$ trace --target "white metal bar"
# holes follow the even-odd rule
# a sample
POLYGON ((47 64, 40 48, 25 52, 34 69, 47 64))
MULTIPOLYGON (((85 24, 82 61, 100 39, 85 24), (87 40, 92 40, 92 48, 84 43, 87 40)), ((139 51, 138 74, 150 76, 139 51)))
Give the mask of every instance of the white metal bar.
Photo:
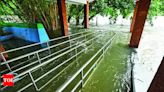
MULTIPOLYGON (((7 53, 18 50, 27 48, 39 45, 46 43, 46 42, 40 42, 42 43, 37 43, 25 46, 24 46, 17 48, 5 51, 1 52, 2 53, 7 53)), ((52 39, 48 41, 48 42, 57 40, 61 39, 66 38, 69 36, 77 35, 83 33, 87 32, 86 30, 85 32, 81 32, 73 34, 66 36, 64 36, 52 39)))
MULTIPOLYGON (((45 65, 58 58, 72 51, 76 48, 80 47, 82 45, 79 45, 65 52, 60 54, 55 57, 48 60, 47 61, 40 64, 30 69, 25 71, 25 72, 22 73, 17 76, 14 77, 17 77, 21 76, 29 72, 30 71, 34 70, 40 67, 41 66, 45 65)), ((95 38, 91 39, 92 40, 98 37, 93 37, 95 38)), ((91 40, 86 41, 89 42, 91 40)))
POLYGON ((83 82, 84 77, 83 70, 81 72, 81 79, 82 83, 81 81, 82 87, 83 87, 84 80, 83 82))
POLYGON ((35 61, 34 63, 36 63, 35 61))
MULTIPOLYGON (((95 38, 88 41, 86 43, 95 39, 96 38, 98 37, 95 37, 95 38)), ((30 70, 29 73, 30 74, 31 74, 30 70)), ((78 47, 78 46, 77 45, 77 47, 78 47)), ((19 74, 19 76, 20 76, 20 75, 19 74)), ((18 77, 18 76, 17 75, 17 77, 18 77)), ((33 77, 32 76, 32 78, 33 78, 33 77)), ((26 85, 26 87, 27 87, 27 86, 26 85)), ((37 86, 36 85, 36 87, 37 87, 37 86)))
MULTIPOLYGON (((7 62, 2 52, 1 54, 2 60, 5 62, 7 62)), ((12 70, 8 63, 6 65, 9 70, 12 71, 12 70)))
POLYGON ((39 63, 41 64, 41 61, 38 53, 36 53, 39 63))
POLYGON ((89 70, 85 73, 84 78, 84 80, 91 71, 100 59, 102 58, 103 54, 96 60, 96 61, 89 70))
POLYGON ((71 92, 75 92, 78 87, 79 87, 82 82, 82 80, 80 80, 71 91, 71 92))
MULTIPOLYGON (((96 54, 95 53, 93 57, 91 57, 91 59, 86 62, 73 76, 68 80, 60 87, 59 86, 59 90, 58 88, 56 92, 61 92, 71 83, 82 70, 95 58, 104 48, 111 40, 111 39, 99 50, 96 54)), ((114 35, 112 38, 114 38, 116 36, 114 35)))
MULTIPOLYGON (((36 53, 39 63, 40 65, 42 63, 40 59, 40 57, 38 53, 36 53)), ((42 69, 44 68, 40 67, 42 71, 44 70, 42 69)))
MULTIPOLYGON (((39 90, 43 89, 45 86, 46 86, 57 77, 67 68, 71 65, 69 65, 66 67, 55 76, 47 82, 46 81, 46 85, 45 83, 42 87, 41 86, 39 90)), ((81 50, 83 51, 79 52, 79 54, 83 52, 85 50, 81 50)))
POLYGON ((77 47, 75 50, 76 60, 77 62, 77 47))
MULTIPOLYGON (((45 57, 41 58, 41 60, 43 60, 50 57, 63 51, 70 48, 69 46, 56 52, 49 55, 45 57)), ((75 44, 73 45, 72 46, 72 47, 77 45, 75 44)), ((83 39, 82 42, 84 41, 83 39)))
MULTIPOLYGON (((71 42, 69 42, 70 46, 70 49, 72 47, 71 44, 71 42)), ((71 39, 69 35, 69 41, 71 39)))
MULTIPOLYGON (((51 79, 44 85, 40 88, 38 89, 41 90, 42 89, 52 81, 63 72, 66 68, 70 66, 70 65, 66 67, 61 71, 54 77, 51 79)), ((84 49, 76 54, 78 54, 78 55, 82 53, 84 50, 84 49)), ((38 79, 37 81, 41 79, 42 78, 38 79)), ((74 57, 76 56, 72 57, 72 58, 76 58, 74 57)), ((67 62, 69 61, 68 59, 67 62)), ((89 46, 88 45, 88 47, 89 47, 89 46)), ((36 83, 36 80, 35 81, 36 83)))
MULTIPOLYGON (((92 68, 89 69, 84 76, 85 79, 86 77, 89 73, 89 71, 90 73, 93 68, 104 55, 105 54, 101 54, 100 56, 93 65, 92 68)), ((111 44, 109 44, 109 43, 113 42, 111 40, 108 44, 110 45, 106 45, 109 47, 107 49, 106 47, 105 53, 109 48, 110 46, 111 48, 111 44)), ((110 39, 113 40, 115 38, 113 37, 110 39)))
POLYGON ((87 0, 66 0, 66 3, 69 2, 77 4, 87 4, 87 0))
POLYGON ((11 73, 14 73, 18 71, 28 67, 34 64, 39 62, 39 60, 35 61, 31 63, 24 66, 12 71, 11 73))
MULTIPOLYGON (((31 63, 20 68, 12 71, 11 73, 16 72, 27 67, 32 65, 38 62, 39 61, 35 61, 31 63)), ((61 49, 59 52, 54 53, 50 55, 47 55, 49 56, 51 56, 55 54, 60 53, 61 49)), ((46 57, 48 56, 45 57, 39 60, 44 60, 44 59, 49 57, 46 57)), ((69 48, 68 46, 67 50, 69 48)), ((83 39, 82 42, 84 41, 83 39)), ((76 45, 75 43, 74 45, 76 45)), ((63 49, 62 48, 62 50, 63 50, 63 49)))
POLYGON ((39 91, 39 90, 35 82, 31 73, 32 72, 28 72, 32 81, 33 84, 37 91, 39 91))
MULTIPOLYGON (((79 46, 76 46, 75 49, 77 49, 79 46), (76 47, 77 47, 77 48, 76 47)), ((88 41, 93 41, 94 39, 92 39, 88 41)), ((36 80, 34 80, 34 84, 36 80)), ((105 46, 102 47, 105 48, 105 46)), ((81 73, 83 70, 81 70, 81 73)), ((86 43, 89 42, 87 41, 86 43)), ((28 72, 31 73, 30 71, 28 72)), ((41 88, 43 88, 43 86, 41 88)), ((40 89, 38 89, 39 91, 40 89)), ((40 64, 40 65, 42 65, 40 64)), ((97 38, 97 37, 96 37, 97 38)), ((104 50, 104 49, 103 49, 104 50)), ((64 55, 64 54, 63 54, 64 55)), ((76 55, 75 55, 76 56, 76 55)), ((94 58, 93 58, 94 59, 94 58)), ((43 65, 44 65, 44 64, 43 65)), ((30 70, 30 69, 29 69, 30 70)), ((19 75, 20 76, 20 75, 19 75)), ((17 76, 18 77, 18 76, 17 76)), ((33 78, 33 77, 32 77, 33 78)), ((35 86, 35 85, 34 86, 35 86)), ((45 85, 44 85, 45 86, 45 85)), ((37 87, 37 86, 36 87, 37 87)))
MULTIPOLYGON (((81 84, 82 82, 82 88, 84 86, 86 82, 84 84, 84 81, 83 81, 92 70, 101 58, 102 58, 103 54, 102 54, 91 67, 86 73, 84 76, 82 75, 83 76, 83 80, 80 80, 81 84)), ((71 92, 74 92, 77 88, 79 85, 78 83, 73 89, 71 92), (77 86, 77 87, 76 88, 76 86, 77 86)), ((82 71, 83 71, 83 70, 82 69, 82 71)))
MULTIPOLYGON (((79 52, 75 55, 63 62, 52 69, 40 77, 35 80, 36 83, 38 81, 53 71, 57 69, 69 61, 74 58, 78 55, 82 53, 84 49, 83 50, 79 52)), ((75 47, 75 49, 76 49, 76 48, 75 47)))
MULTIPOLYGON (((20 58, 15 58, 14 60, 13 58, 11 62, 16 60, 17 59, 22 59, 20 58)), ((7 66, 11 72, 11 69, 9 65, 7 63, 7 66)), ((29 55, 30 54, 26 55, 23 57, 22 58, 26 57, 27 56, 31 56, 29 55)), ((1 63, 2 66, 4 63, 1 63)), ((80 33, 84 33, 86 32, 82 32, 80 33)), ((9 62, 8 60, 7 62, 9 62)), ((77 34, 76 33, 76 35, 77 35, 77 34)), ((48 43, 48 42, 47 41, 47 43, 48 43)), ((48 44, 48 46, 49 46, 49 45, 48 44)), ((50 49, 50 48, 49 47, 49 49, 50 49)), ((3 54, 2 55, 3 57, 3 54)))
MULTIPOLYGON (((73 56, 60 64, 55 67, 44 74, 35 80, 36 83, 38 81, 53 71, 57 69, 72 59, 76 57, 76 55, 73 56)), ((81 52, 80 51, 80 53, 81 53, 81 52)))
POLYGON ((49 54, 51 54, 51 49, 48 47, 50 47, 49 42, 47 42, 47 46, 49 49, 49 54))
MULTIPOLYGON (((59 65, 53 69, 52 69, 48 72, 37 79, 33 81, 35 82, 35 83, 44 77, 51 72, 63 65, 64 64, 61 64, 59 65)), ((60 75, 60 74, 63 70, 56 75, 56 76, 51 79, 44 85, 40 88, 37 90, 41 90, 42 89, 47 85, 54 79, 59 75, 60 75)), ((74 56, 63 62, 64 63, 65 63, 74 58, 75 58, 76 55, 74 55, 74 56)), ((77 55, 81 54, 84 50, 83 48, 83 50, 77 53, 77 55)), ((86 42, 86 43, 93 40, 95 39, 92 39, 86 42)), ((96 37, 95 36, 95 38, 96 38, 96 37)), ((89 47, 89 46, 88 45, 88 47, 89 47)), ((66 68, 67 68, 67 67, 66 66, 66 68)), ((30 84, 29 83, 29 85, 30 85, 30 84)))
MULTIPOLYGON (((101 55, 97 60, 92 67, 96 66, 99 61, 103 58, 103 54, 101 54, 101 55)), ((90 71, 86 71, 88 72, 84 75, 85 77, 84 76, 84 80, 91 71, 92 70, 91 68, 90 71)), ((85 86, 88 80, 91 76, 91 74, 86 80, 83 86, 85 86)))
MULTIPOLYGON (((25 55, 20 56, 13 59, 9 60, 5 62, 2 62, 1 65, 12 62, 18 60, 22 58, 24 58, 30 55, 34 55, 33 54, 41 52, 47 50, 47 49, 55 47, 66 43, 70 41, 68 40, 66 41, 65 41, 61 43, 51 46, 48 48, 41 49, 37 51, 30 53, 29 53, 25 55)), ((70 40, 75 40, 83 37, 84 36, 82 36, 78 37, 70 40)), ((88 35, 92 34, 90 33, 88 34, 86 35, 88 35)))
MULTIPOLYGON (((43 60, 54 55, 63 51, 71 47, 67 47, 65 48, 60 50, 56 52, 42 58, 39 60, 43 60)), ((27 67, 32 65, 38 62, 39 61, 35 61, 22 67, 18 69, 11 71, 13 72, 11 73, 16 72, 27 67)), ((76 46, 78 44, 75 44, 71 46, 76 46)), ((30 60, 25 61, 28 62, 30 60)), ((23 62, 20 64, 24 63, 26 62, 23 62)), ((83 39, 82 42, 84 41, 83 39)), ((17 64, 17 66, 18 66, 18 65, 17 64)), ((12 70, 12 67, 11 68, 12 70)), ((14 67, 13 66, 13 68, 14 68, 14 67)))
POLYGON ((17 91, 17 92, 21 92, 27 88, 33 85, 33 83, 29 83, 29 84, 22 88, 17 91))

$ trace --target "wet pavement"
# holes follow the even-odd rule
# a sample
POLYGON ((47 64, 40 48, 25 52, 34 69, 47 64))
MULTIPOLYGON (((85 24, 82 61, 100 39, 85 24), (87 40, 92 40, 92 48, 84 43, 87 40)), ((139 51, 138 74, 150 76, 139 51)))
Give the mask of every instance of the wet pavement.
POLYGON ((140 44, 138 49, 136 49, 137 53, 137 57, 134 61, 135 65, 134 66, 134 84, 136 92, 147 92, 147 91, 152 80, 161 62, 164 55, 164 29, 161 28, 145 27, 141 40, 140 44))

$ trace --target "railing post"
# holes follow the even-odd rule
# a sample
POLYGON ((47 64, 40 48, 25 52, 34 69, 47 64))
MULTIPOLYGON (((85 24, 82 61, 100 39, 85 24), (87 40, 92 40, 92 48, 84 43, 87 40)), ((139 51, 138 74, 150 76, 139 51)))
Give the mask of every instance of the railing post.
POLYGON ((105 54, 104 56, 105 52, 103 47, 103 60, 105 56, 105 54))
POLYGON ((30 54, 28 57, 28 61, 30 58, 30 54))
MULTIPOLYGON (((41 65, 41 62, 38 52, 36 54, 39 62, 41 65)), ((42 70, 43 70, 42 66, 41 69, 42 70)))
POLYGON ((40 91, 39 90, 37 86, 33 77, 30 71, 29 70, 29 75, 33 83, 36 90, 36 91, 40 91))
POLYGON ((77 48, 75 48, 75 49, 76 61, 77 63, 77 48))
MULTIPOLYGON (((5 62, 7 62, 2 52, 1 54, 2 60, 5 62)), ((6 65, 9 70, 12 71, 12 70, 8 63, 6 65)))
POLYGON ((71 43, 70 39, 71 39, 70 35, 68 36, 70 47, 71 49, 72 47, 71 43))
POLYGON ((45 42, 47 43, 47 46, 49 50, 49 54, 51 54, 51 51, 49 47, 50 47, 49 44, 49 42, 45 42))
POLYGON ((81 85, 81 89, 83 87, 84 81, 83 82, 84 78, 83 69, 81 72, 81 82, 82 80, 81 85))
POLYGON ((85 42, 86 40, 86 34, 85 36, 85 42))

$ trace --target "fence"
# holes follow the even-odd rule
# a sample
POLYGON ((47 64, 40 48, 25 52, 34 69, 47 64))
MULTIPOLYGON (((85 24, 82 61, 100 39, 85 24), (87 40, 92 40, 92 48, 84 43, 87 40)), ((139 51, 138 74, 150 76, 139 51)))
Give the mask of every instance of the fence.
MULTIPOLYGON (((10 71, 9 73, 17 74, 15 75, 14 81, 15 83, 23 79, 27 76, 30 76, 32 82, 21 88, 17 92, 22 91, 31 86, 34 85, 35 89, 38 91, 39 91, 49 84, 50 82, 58 76, 59 76, 61 72, 60 72, 55 76, 39 88, 36 83, 37 82, 42 79, 55 70, 59 68, 65 64, 69 61, 75 58, 77 59, 77 56, 84 52, 84 48, 82 49, 78 52, 77 50, 82 47, 82 44, 76 44, 78 43, 72 44, 70 42, 81 38, 85 38, 83 40, 81 40, 81 43, 89 43, 93 41, 97 38, 101 36, 100 35, 96 35, 96 37, 93 37, 88 40, 86 40, 86 37, 92 34, 93 33, 80 32, 82 33, 77 33, 72 35, 56 38, 44 43, 38 43, 22 47, 18 48, 3 52, 1 54, 5 62, 2 62, 1 65, 6 65, 10 71), (48 64, 53 62, 53 60, 58 59, 60 57, 64 56, 64 55, 69 53, 71 52, 74 51, 75 53, 76 54, 67 59, 63 62, 59 64, 52 69, 46 72, 46 73, 39 77, 35 79, 34 78, 32 74, 34 72, 39 69, 42 69, 42 67, 47 65, 48 64), (47 47, 30 53, 24 55, 8 60, 5 59, 4 56, 5 53, 9 53, 15 51, 27 48, 38 45, 42 45, 43 44, 47 44, 47 47), (12 69, 14 68, 10 67, 9 63, 14 62, 19 59, 31 56, 32 55, 33 55, 37 57, 37 60, 34 60, 34 62, 28 64, 18 68, 19 69, 14 70, 12 69), (59 39, 68 38, 68 37, 71 38, 71 36, 74 36, 79 34, 82 34, 82 36, 79 36, 72 39, 67 40, 63 42, 50 46, 49 43, 53 41, 55 41, 59 39), (69 46, 54 53, 51 53, 51 49, 63 44, 68 43, 68 41, 70 45, 69 46), (49 52, 49 54, 47 56, 40 58, 40 56, 41 55, 37 54, 46 50, 50 51, 49 52), (34 64, 36 63, 40 63, 36 65, 29 69, 25 70, 18 74, 17 72, 26 68, 34 64), (54 57, 49 59, 49 56, 50 57, 54 55, 55 54, 57 54, 58 55, 54 57), (48 59, 47 61, 41 62, 41 61, 46 59, 47 57, 48 59), (69 48, 68 50, 66 49, 69 48), (66 52, 62 52, 63 51, 64 51, 66 52), (62 53, 60 54, 61 51, 62 53)), ((5 87, 1 89, 2 90, 6 89, 5 88, 5 87)), ((92 44, 88 46, 86 47, 92 46, 92 44)), ((24 62, 28 62, 28 59, 27 61, 24 62)), ((6 71, 1 71, 3 72, 7 71, 5 70, 6 71)))
POLYGON ((86 77, 93 69, 93 67, 94 69, 100 59, 104 56, 105 53, 111 45, 112 40, 113 40, 116 35, 116 34, 101 48, 101 49, 97 51, 96 55, 95 53, 93 57, 91 57, 91 59, 86 62, 72 77, 68 80, 58 89, 57 90, 56 92, 61 92, 76 78, 80 73, 81 75, 81 79, 74 87, 71 92, 74 92, 78 87, 78 85, 79 87, 81 83, 82 87, 83 87, 84 84, 83 81, 86 77), (96 61, 84 75, 83 71, 87 66, 88 65, 92 62, 90 61, 93 61, 94 58, 98 56, 97 55, 101 53, 102 51, 102 53, 96 61))

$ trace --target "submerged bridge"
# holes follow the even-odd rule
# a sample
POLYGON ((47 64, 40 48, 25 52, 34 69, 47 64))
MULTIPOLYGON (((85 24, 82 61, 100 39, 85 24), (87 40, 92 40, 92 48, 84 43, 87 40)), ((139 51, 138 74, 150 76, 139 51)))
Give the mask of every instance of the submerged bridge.
POLYGON ((85 31, 53 39, 43 43, 38 43, 21 47, 19 48, 9 50, 1 53, 1 57, 2 57, 4 62, 1 63, 1 73, 4 74, 13 74, 15 75, 14 80, 15 85, 12 89, 12 87, 2 87, 1 90, 3 92, 17 91, 19 92, 24 91, 28 91, 32 90, 41 91, 46 90, 46 87, 50 85, 55 85, 54 89, 52 90, 59 92, 61 92, 65 90, 69 90, 72 92, 79 90, 80 90, 79 87, 83 87, 87 81, 88 77, 92 71, 103 57, 105 53, 111 45, 112 41, 115 37, 116 33, 111 32, 99 31, 95 32, 85 31), (6 59, 5 56, 6 52, 8 54, 10 58, 6 59), (25 51, 29 49, 33 49, 35 50, 31 52, 25 51), (103 37, 104 35, 108 35, 108 37, 104 39, 103 37), (55 81, 58 84, 51 84, 55 81), (24 51, 27 53, 22 54, 22 51, 24 51), (103 44, 101 43, 99 42, 103 42, 103 44), (38 48, 36 49, 33 48, 38 48))

